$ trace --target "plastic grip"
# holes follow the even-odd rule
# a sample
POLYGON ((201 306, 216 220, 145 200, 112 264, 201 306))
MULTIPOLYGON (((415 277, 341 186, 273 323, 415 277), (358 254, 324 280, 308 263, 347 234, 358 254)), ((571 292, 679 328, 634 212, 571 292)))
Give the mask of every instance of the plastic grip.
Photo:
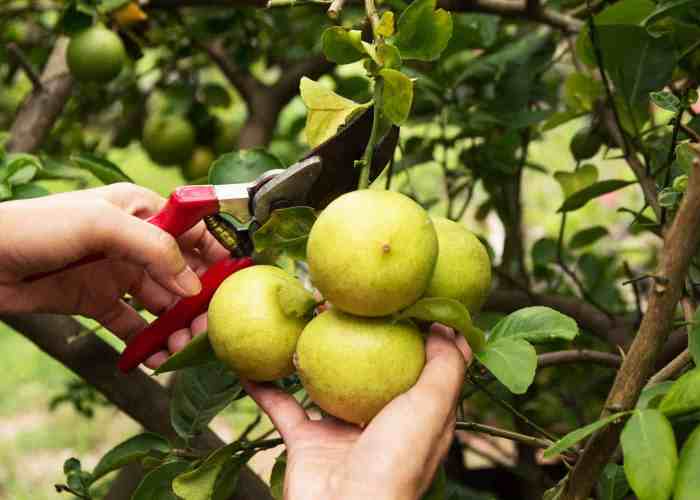
POLYGON ((152 355, 166 347, 167 341, 171 334, 178 330, 189 327, 192 321, 200 314, 206 310, 215 292, 223 281, 229 276, 237 271, 253 265, 253 260, 249 257, 236 259, 230 258, 223 259, 209 268, 201 278, 202 290, 198 295, 182 299, 166 312, 143 330, 134 336, 123 352, 118 362, 119 370, 126 373, 132 370, 152 355))

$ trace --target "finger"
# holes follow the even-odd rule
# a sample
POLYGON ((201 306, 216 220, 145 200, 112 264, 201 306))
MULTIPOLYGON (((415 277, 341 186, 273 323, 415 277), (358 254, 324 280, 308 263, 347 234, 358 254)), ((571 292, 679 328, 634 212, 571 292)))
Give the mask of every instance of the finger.
POLYGON ((92 251, 103 252, 112 257, 122 258, 143 266, 154 280, 175 294, 182 296, 196 295, 201 289, 201 284, 196 274, 188 267, 175 239, 168 233, 109 204, 101 205, 99 224, 87 228, 83 235, 87 246, 92 251))
POLYGON ((467 365, 471 364, 473 354, 471 349, 463 335, 455 333, 454 329, 438 323, 431 324, 431 332, 440 334, 454 340, 457 347, 462 354, 467 365))
POLYGON ((152 314, 159 315, 174 305, 179 300, 178 296, 174 294, 152 279, 149 274, 143 271, 141 279, 138 279, 128 292, 133 296, 152 314))
POLYGON ((241 384, 246 391, 256 402, 264 412, 268 415, 287 445, 291 446, 294 439, 294 432, 299 426, 308 420, 308 416, 300 404, 292 396, 273 386, 256 383, 244 380, 241 380, 241 384))
POLYGON ((191 324, 190 329, 193 337, 201 334, 207 331, 208 326, 207 313, 205 312, 195 318, 191 324))
POLYGON ((93 317, 93 318, 107 329, 122 339, 127 339, 145 328, 149 324, 140 315, 137 311, 127 304, 122 300, 118 300, 114 305, 102 313, 93 317))
POLYGON ((132 183, 117 183, 95 189, 94 194, 101 197, 130 214, 140 218, 150 217, 159 211, 165 204, 166 200, 155 192, 132 183))
POLYGON ((169 357, 169 352, 162 350, 150 356, 144 363, 148 367, 152 369, 156 369, 166 362, 169 357))
POLYGON ((173 333, 168 339, 168 349, 171 353, 175 353, 181 351, 190 341, 192 337, 188 329, 181 329, 173 333))
POLYGON ((209 232, 204 222, 200 222, 177 239, 183 251, 190 253, 195 250, 206 265, 210 265, 228 256, 230 252, 224 248, 209 232))

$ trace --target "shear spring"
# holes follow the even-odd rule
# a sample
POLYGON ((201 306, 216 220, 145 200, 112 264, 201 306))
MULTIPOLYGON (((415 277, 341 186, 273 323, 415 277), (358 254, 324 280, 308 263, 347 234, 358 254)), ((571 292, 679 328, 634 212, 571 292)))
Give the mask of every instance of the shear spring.
POLYGON ((218 215, 204 217, 204 220, 207 228, 219 243, 230 252, 233 252, 238 246, 238 238, 236 232, 236 228, 229 223, 226 219, 218 215))

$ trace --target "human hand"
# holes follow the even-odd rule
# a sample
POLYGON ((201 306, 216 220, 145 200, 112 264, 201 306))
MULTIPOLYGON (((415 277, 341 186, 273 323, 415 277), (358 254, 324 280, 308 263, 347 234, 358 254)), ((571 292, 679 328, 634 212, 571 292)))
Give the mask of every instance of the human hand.
MULTIPOLYGON (((37 199, 6 202, 0 204, 0 285, 0 313, 40 312, 84 315, 94 319, 121 338, 126 339, 144 328, 147 322, 121 298, 128 292, 150 312, 160 315, 180 298, 197 294, 201 288, 198 276, 212 263, 227 256, 227 251, 212 237, 202 222, 177 239, 143 220, 156 213, 165 203, 164 199, 151 191, 132 184, 123 183, 87 190, 60 194, 37 199), (30 283, 22 282, 25 277, 62 268, 87 256, 102 253, 107 259, 61 272, 30 283)), ((172 351, 180 350, 190 338, 188 331, 183 330, 171 336, 168 347, 172 351)), ((146 364, 154 368, 168 357, 164 352, 151 357, 146 364)))
POLYGON ((418 381, 410 390, 394 399, 363 429, 331 417, 325 417, 320 420, 310 420, 306 412, 292 396, 272 386, 243 381, 244 388, 269 416, 285 442, 288 456, 284 487, 284 500, 344 499, 403 500, 418 499, 428 488, 439 464, 447 453, 454 434, 455 410, 465 373, 465 361, 470 362, 472 353, 463 337, 442 326, 434 325, 426 343, 426 364, 418 381))

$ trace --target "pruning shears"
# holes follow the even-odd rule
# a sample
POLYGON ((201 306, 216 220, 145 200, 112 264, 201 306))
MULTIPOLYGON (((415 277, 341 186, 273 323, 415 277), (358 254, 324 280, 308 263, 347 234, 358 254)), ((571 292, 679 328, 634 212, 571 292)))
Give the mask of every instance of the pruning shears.
MULTIPOLYGON (((285 169, 268 171, 252 182, 238 184, 183 186, 173 191, 162 211, 147 220, 177 238, 204 218, 211 233, 231 251, 232 255, 214 264, 201 276, 202 290, 198 295, 182 299, 143 330, 130 339, 118 362, 119 369, 123 372, 131 371, 153 354, 164 348, 170 335, 180 329, 189 327, 194 318, 205 311, 214 293, 223 280, 235 272, 253 264, 249 233, 265 223, 275 209, 298 206, 308 206, 319 210, 342 194, 356 188, 361 170, 355 167, 355 161, 360 160, 369 141, 374 111, 370 108, 351 121, 335 135, 309 152, 298 162, 285 169), (219 234, 216 216, 222 213, 228 214, 241 223, 250 223, 247 230, 219 234), (226 237, 237 238, 244 241, 227 243, 226 237)), ((376 143, 370 173, 370 179, 376 178, 393 156, 398 137, 398 128, 394 126, 376 143)))

